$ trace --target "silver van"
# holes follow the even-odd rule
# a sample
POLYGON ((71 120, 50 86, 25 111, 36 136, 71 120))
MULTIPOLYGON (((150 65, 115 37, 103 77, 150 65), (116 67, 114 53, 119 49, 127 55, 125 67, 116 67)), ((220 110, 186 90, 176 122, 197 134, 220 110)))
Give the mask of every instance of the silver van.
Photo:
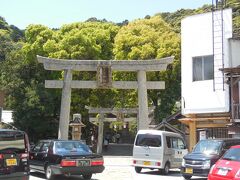
POLYGON ((157 169, 161 170, 163 174, 168 174, 170 168, 180 168, 183 156, 188 153, 185 142, 181 135, 176 133, 166 131, 154 130, 139 130, 136 136, 133 149, 133 165, 137 173, 141 172, 142 168, 157 169))

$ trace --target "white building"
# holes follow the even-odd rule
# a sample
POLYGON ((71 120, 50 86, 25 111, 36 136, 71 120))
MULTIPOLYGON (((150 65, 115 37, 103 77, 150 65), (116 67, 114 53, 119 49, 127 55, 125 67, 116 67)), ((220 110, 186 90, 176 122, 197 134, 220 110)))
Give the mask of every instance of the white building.
MULTIPOLYGON (((234 96, 230 85, 226 83, 229 78, 229 72, 226 72, 226 68, 237 67, 240 63, 240 40, 233 39, 232 16, 232 9, 225 9, 225 10, 190 16, 182 20, 181 29, 182 55, 181 59, 182 93, 182 113, 186 118, 181 119, 181 122, 189 126, 190 140, 190 148, 196 143, 203 131, 205 131, 208 138, 227 137, 229 136, 227 125, 232 121, 231 113, 233 100, 234 96)), ((236 84, 235 82, 237 88, 235 102, 239 103, 239 77, 236 84)))
POLYGON ((1 122, 3 122, 9 124, 13 123, 12 115, 12 111, 8 110, 3 110, 2 113, 2 117, 1 122))

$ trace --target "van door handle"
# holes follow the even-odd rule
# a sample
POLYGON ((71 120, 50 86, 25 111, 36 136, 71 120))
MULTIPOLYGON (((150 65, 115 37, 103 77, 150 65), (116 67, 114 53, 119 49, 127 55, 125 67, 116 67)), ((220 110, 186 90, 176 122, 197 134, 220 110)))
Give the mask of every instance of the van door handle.
POLYGON ((145 156, 149 156, 149 154, 145 154, 145 156))

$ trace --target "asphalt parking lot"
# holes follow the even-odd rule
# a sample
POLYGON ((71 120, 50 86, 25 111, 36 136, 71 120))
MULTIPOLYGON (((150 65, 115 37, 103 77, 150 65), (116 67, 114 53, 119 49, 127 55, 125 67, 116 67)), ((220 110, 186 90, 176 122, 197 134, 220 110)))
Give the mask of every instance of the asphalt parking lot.
MULTIPOLYGON (((94 174, 92 178, 92 180, 145 180, 149 179, 154 180, 183 180, 179 172, 179 170, 175 169, 171 171, 169 175, 165 176, 160 174, 159 171, 155 170, 153 171, 148 169, 144 169, 142 173, 139 174, 135 172, 134 167, 132 167, 131 163, 132 157, 130 156, 104 156, 105 165, 105 169, 103 173, 99 174, 94 174)), ((31 172, 31 175, 30 180, 44 180, 45 178, 44 174, 39 173, 31 172)), ((74 176, 72 177, 58 177, 55 179, 60 180, 79 180, 84 179, 80 176, 74 176)), ((205 180, 208 178, 194 177, 191 179, 196 180, 205 180)))

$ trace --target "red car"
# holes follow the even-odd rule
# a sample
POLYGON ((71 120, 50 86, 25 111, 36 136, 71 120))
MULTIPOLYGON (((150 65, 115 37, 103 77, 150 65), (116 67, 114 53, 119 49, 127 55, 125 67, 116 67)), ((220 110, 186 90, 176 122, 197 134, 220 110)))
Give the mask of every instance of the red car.
POLYGON ((208 176, 208 180, 240 180, 240 145, 236 145, 238 146, 233 146, 225 153, 221 159, 217 161, 215 165, 213 165, 210 171, 208 176))

